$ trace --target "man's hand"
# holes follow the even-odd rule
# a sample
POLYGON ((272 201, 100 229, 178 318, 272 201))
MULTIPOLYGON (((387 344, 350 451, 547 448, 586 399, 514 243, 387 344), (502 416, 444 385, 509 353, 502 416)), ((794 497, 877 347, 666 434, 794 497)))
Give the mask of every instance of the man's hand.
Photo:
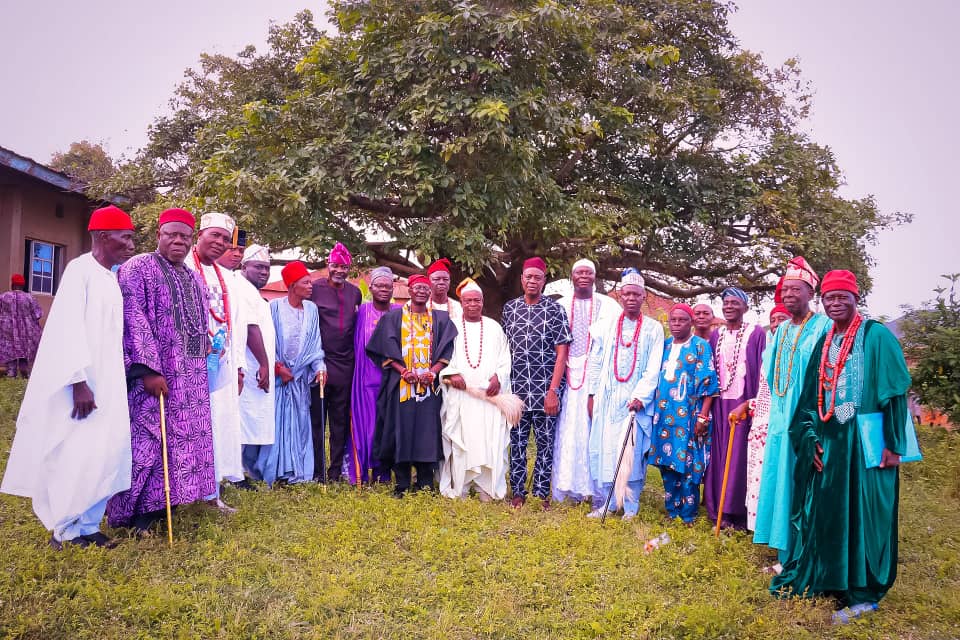
POLYGON ((406 369, 401 374, 402 379, 410 385, 415 385, 418 383, 419 377, 416 372, 406 369))
POLYGON ((635 399, 631 399, 627 406, 628 410, 638 413, 642 412, 644 410, 643 403, 639 399, 633 398, 635 399))
POLYGON ((492 397, 498 395, 501 389, 500 382, 497 375, 493 374, 488 382, 488 386, 486 392, 486 397, 492 397))
POLYGON ((268 368, 266 364, 259 366, 256 376, 258 388, 267 393, 269 392, 270 384, 270 378, 268 368))
POLYGON ((731 424, 737 424, 747 419, 748 415, 748 402, 743 402, 736 406, 728 415, 728 419, 731 424))
POLYGON ((285 385, 292 381, 294 378, 289 368, 284 364, 278 362, 275 367, 276 372, 278 376, 281 380, 281 384, 285 385))
POLYGON ((708 432, 710 424, 709 416, 703 416, 704 419, 698 415, 695 424, 694 435, 699 438, 702 438, 706 436, 708 432))
POLYGON ((243 389, 244 385, 244 380, 245 376, 243 370, 238 368, 238 395, 242 394, 243 389))
POLYGON ((425 388, 430 388, 433 384, 436 377, 434 373, 428 370, 418 376, 419 384, 425 388))
POLYGON ((813 466, 817 472, 822 472, 824 467, 824 463, 822 457, 824 450, 820 444, 821 443, 816 443, 815 448, 815 452, 813 460, 813 466))
POLYGON ((460 390, 466 390, 466 384, 464 378, 459 374, 452 374, 454 375, 447 376, 445 380, 449 381, 449 385, 454 388, 460 390))
POLYGON ((895 467, 900 465, 900 455, 894 453, 885 447, 882 452, 879 468, 883 469, 888 468, 895 467))
POLYGON ((559 412, 559 400, 557 392, 553 389, 549 389, 546 394, 544 401, 544 412, 549 416, 556 416, 559 412))
POLYGON ((97 408, 94 398, 94 394, 85 381, 81 381, 72 385, 73 389, 73 399, 74 405, 71 414, 71 418, 82 420, 86 418, 90 413, 97 408))
POLYGON ((593 418, 594 396, 589 394, 587 402, 587 411, 589 419, 592 420, 593 418))
POLYGON ((315 381, 320 387, 325 387, 326 382, 327 378, 327 374, 325 370, 321 370, 323 371, 318 371, 315 377, 315 381))
POLYGON ((161 394, 164 395, 169 395, 169 390, 165 379, 162 375, 155 373, 149 373, 142 376, 143 384, 146 391, 155 397, 159 398, 161 394))

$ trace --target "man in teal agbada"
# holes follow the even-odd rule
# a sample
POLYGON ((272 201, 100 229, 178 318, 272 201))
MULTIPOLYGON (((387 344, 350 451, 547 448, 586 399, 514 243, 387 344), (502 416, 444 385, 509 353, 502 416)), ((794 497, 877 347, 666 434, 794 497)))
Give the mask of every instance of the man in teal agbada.
POLYGON ((770 407, 766 444, 764 448, 755 527, 754 542, 778 550, 780 563, 784 561, 790 541, 790 514, 795 460, 787 432, 803 387, 803 377, 817 342, 827 331, 831 322, 827 316, 810 311, 810 303, 814 297, 819 278, 804 258, 799 256, 789 262, 781 284, 782 301, 792 318, 778 327, 773 343, 765 349, 762 372, 770 389, 770 407))
POLYGON ((825 275, 821 288, 825 310, 833 322, 828 334, 819 340, 808 365, 797 409, 788 432, 796 458, 791 523, 792 535, 783 572, 774 578, 770 590, 777 596, 835 595, 843 605, 873 608, 892 586, 897 570, 899 471, 900 456, 906 452, 907 392, 911 382, 900 345, 888 329, 876 321, 863 319, 857 311, 859 292, 853 273, 835 270, 825 275), (883 451, 878 467, 866 468, 859 422, 872 418, 882 420, 883 451))

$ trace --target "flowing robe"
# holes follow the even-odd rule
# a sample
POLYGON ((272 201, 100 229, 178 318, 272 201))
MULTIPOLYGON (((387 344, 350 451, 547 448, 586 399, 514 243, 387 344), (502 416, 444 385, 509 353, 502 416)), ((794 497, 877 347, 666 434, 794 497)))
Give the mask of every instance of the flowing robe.
POLYGON ((143 375, 153 372, 165 377, 170 392, 165 399, 165 409, 171 504, 186 504, 213 494, 216 488, 206 357, 209 346, 206 318, 207 293, 200 277, 183 265, 174 265, 157 253, 137 255, 122 265, 118 273, 124 308, 123 345, 127 379, 133 464, 130 489, 114 496, 107 505, 110 526, 128 526, 136 516, 165 508, 163 468, 161 451, 159 399, 147 392, 143 384, 143 375))
POLYGON ((766 544, 784 554, 790 543, 790 517, 795 459, 788 435, 788 429, 798 403, 804 382, 803 378, 808 364, 814 356, 816 342, 828 332, 831 321, 823 314, 813 314, 797 338, 800 326, 786 321, 779 327, 772 343, 764 353, 763 374, 770 388, 770 408, 757 497, 754 542, 766 544), (776 376, 778 355, 780 375, 776 376), (791 356, 795 338, 797 347, 791 356))
POLYGON ((229 313, 231 327, 227 334, 227 341, 220 358, 217 373, 211 374, 209 379, 211 416, 217 480, 241 481, 243 477, 238 371, 245 359, 247 322, 241 296, 236 294, 236 274, 215 264, 205 265, 197 262, 191 254, 185 263, 200 274, 207 287, 209 310, 206 315, 209 333, 214 336, 218 330, 226 329, 226 322, 221 323, 214 314, 225 320, 225 314, 229 313), (222 291, 218 271, 223 280, 226 291, 222 291))
MULTIPOLYGON (((256 375, 259 369, 259 363, 247 344, 242 359, 244 374, 244 386, 239 398, 241 441, 244 445, 265 445, 273 443, 275 432, 275 396, 276 386, 274 376, 276 333, 269 303, 261 297, 256 288, 240 274, 237 274, 235 292, 240 297, 247 311, 246 316, 249 321, 248 325, 256 325, 260 330, 268 362, 269 391, 265 393, 257 385, 256 375)), ((249 326, 245 325, 242 331, 247 331, 249 326)))
POLYGON ((41 336, 41 329, 39 321, 42 316, 42 310, 36 299, 28 293, 20 290, 11 290, 0 295, 0 365, 23 358, 31 363, 36 355, 41 336))
POLYGON ((590 497, 593 492, 588 453, 590 422, 587 412, 588 389, 586 382, 590 345, 590 325, 615 321, 621 311, 618 301, 603 294, 595 293, 588 305, 571 295, 560 298, 559 303, 567 313, 573 338, 568 352, 566 368, 567 385, 557 423, 553 461, 552 494, 555 500, 561 501, 567 498, 577 501, 590 497))
POLYGON ((699 484, 710 457, 710 445, 709 434, 702 439, 695 437, 696 420, 705 398, 716 394, 718 389, 716 373, 709 343, 701 338, 691 335, 688 343, 679 346, 679 353, 675 362, 670 359, 674 338, 670 337, 665 341, 661 370, 656 391, 653 421, 653 440, 651 464, 668 469, 689 477, 695 484, 699 484))
MULTIPOLYGON (((506 477, 510 428, 500 410, 488 401, 471 396, 465 391, 445 386, 441 415, 444 458, 440 473, 440 492, 447 497, 455 498, 464 497, 472 482, 494 499, 504 499, 507 490, 506 477)), ((500 393, 510 393, 511 357, 506 337, 500 325, 493 319, 482 317, 480 322, 462 322, 455 343, 453 355, 449 365, 441 372, 441 378, 460 374, 468 387, 486 389, 491 378, 495 373, 500 383, 500 393)))
MULTIPOLYGON (((711 461, 707 468, 704 484, 705 502, 709 518, 714 522, 717 518, 727 454, 728 443, 731 433, 728 416, 740 404, 754 398, 758 392, 763 350, 765 346, 765 331, 761 326, 744 323, 740 330, 746 333, 741 340, 740 353, 736 353, 736 341, 730 332, 719 349, 721 330, 714 331, 710 343, 714 354, 720 387, 720 395, 714 402, 712 408, 711 461)), ((728 483, 723 510, 723 518, 737 528, 746 528, 746 475, 747 435, 751 427, 751 421, 749 417, 734 429, 728 483)))
MULTIPOLYGON (((443 458, 440 415, 441 402, 439 377, 425 394, 401 400, 401 375, 389 364, 394 361, 403 363, 410 347, 402 338, 403 309, 395 309, 387 312, 378 324, 366 347, 366 353, 375 363, 379 363, 383 371, 377 402, 377 412, 373 452, 374 456, 388 466, 398 463, 437 463, 443 458)), ((424 369, 439 363, 448 364, 452 356, 457 330, 444 311, 433 311, 430 358, 424 369)))
POLYGON ((299 326, 291 325, 291 308, 286 297, 270 302, 272 321, 276 329, 275 353, 277 361, 286 364, 294 378, 284 385, 278 376, 275 381, 276 393, 275 436, 273 445, 261 447, 255 467, 257 474, 271 485, 278 479, 292 483, 311 481, 314 469, 314 457, 311 422, 311 387, 318 372, 325 370, 324 355, 320 337, 317 308, 310 300, 303 300, 303 311, 299 326))
POLYGON ((447 312, 451 321, 459 328, 462 318, 462 306, 458 301, 448 297, 446 303, 440 304, 430 300, 427 305, 429 310, 435 310, 447 312))
MULTIPOLYGON (((633 467, 629 479, 632 494, 627 501, 636 503, 646 478, 647 456, 651 441, 652 417, 655 409, 654 398, 659 378, 664 344, 664 333, 662 325, 652 318, 641 316, 642 326, 636 344, 629 348, 621 346, 617 357, 617 318, 602 324, 595 324, 591 331, 592 336, 588 378, 591 393, 594 397, 593 412, 589 443, 589 455, 591 475, 594 485, 594 505, 602 506, 606 497, 602 489, 614 482, 617 464, 627 429, 630 425, 630 413, 626 405, 633 399, 641 400, 644 409, 636 414, 635 442, 633 467), (629 377, 621 383, 616 376, 628 373, 629 377), (635 367, 634 362, 634 348, 636 352, 635 367)), ((623 334, 633 336, 633 323, 624 317, 623 334)))
POLYGON ((886 326, 866 319, 858 332, 862 346, 856 347, 837 384, 849 388, 856 399, 852 417, 841 423, 835 413, 826 423, 819 418, 817 405, 820 356, 826 336, 819 338, 807 367, 797 408, 789 427, 789 437, 796 457, 790 526, 793 532, 783 572, 774 578, 769 589, 775 594, 808 597, 826 593, 839 593, 845 605, 878 602, 892 586, 897 574, 898 538, 899 466, 866 468, 857 418, 861 414, 881 413, 884 447, 901 456, 906 452, 907 393, 911 381, 899 343, 886 326), (812 465, 816 444, 823 447, 823 472, 817 472, 812 465))
MULTIPOLYGON (((367 482, 372 470, 375 481, 389 481, 390 470, 381 466, 379 461, 373 455, 373 442, 376 419, 376 402, 382 376, 382 368, 366 355, 365 349, 375 329, 385 312, 378 312, 371 303, 363 303, 358 310, 354 335, 354 349, 356 357, 351 396, 351 424, 349 460, 347 465, 351 484, 356 484, 358 467, 362 481, 367 482)), ((399 305, 391 305, 391 309, 399 308, 399 305)))
POLYGON ((65 269, 40 344, 36 360, 18 416, 16 433, 0 491, 32 498, 34 511, 47 529, 58 531, 76 521, 89 508, 130 487, 132 459, 123 352, 123 301, 116 275, 99 264, 89 252, 71 261, 65 269), (73 384, 84 380, 93 392, 97 408, 83 420, 73 419, 73 384))

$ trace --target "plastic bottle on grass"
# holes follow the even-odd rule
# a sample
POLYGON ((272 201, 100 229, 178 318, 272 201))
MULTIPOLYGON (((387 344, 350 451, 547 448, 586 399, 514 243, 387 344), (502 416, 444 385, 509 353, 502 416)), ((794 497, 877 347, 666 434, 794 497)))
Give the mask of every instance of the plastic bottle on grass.
POLYGON ((671 542, 671 538, 667 532, 663 532, 663 533, 647 541, 644 546, 644 553, 649 553, 671 542))

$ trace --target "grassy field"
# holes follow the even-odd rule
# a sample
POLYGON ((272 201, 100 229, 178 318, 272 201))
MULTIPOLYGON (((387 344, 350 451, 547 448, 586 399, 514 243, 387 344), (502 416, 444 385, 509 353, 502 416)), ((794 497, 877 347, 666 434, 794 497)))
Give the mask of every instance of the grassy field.
MULTIPOLYGON (((563 507, 544 514, 535 503, 518 512, 505 505, 482 505, 475 500, 457 502, 422 494, 396 501, 385 487, 358 493, 350 488, 307 486, 254 493, 229 491, 226 499, 241 511, 228 519, 194 506, 176 514, 176 544, 171 550, 163 537, 144 541, 126 538, 113 550, 69 548, 60 554, 46 547, 47 536, 24 499, 0 495, 0 637, 37 638, 958 638, 960 634, 960 448, 957 434, 922 429, 925 462, 908 466, 902 474, 900 577, 877 614, 840 628, 830 626, 831 601, 774 601, 760 569, 770 558, 743 534, 724 535, 717 542, 703 519, 692 529, 664 523, 658 474, 652 469, 638 520, 627 524, 614 518, 604 526, 585 518, 585 507, 563 507), (649 555, 642 554, 643 541, 666 530, 674 541, 649 555)), ((0 471, 5 467, 23 384, 0 379, 0 471)))

